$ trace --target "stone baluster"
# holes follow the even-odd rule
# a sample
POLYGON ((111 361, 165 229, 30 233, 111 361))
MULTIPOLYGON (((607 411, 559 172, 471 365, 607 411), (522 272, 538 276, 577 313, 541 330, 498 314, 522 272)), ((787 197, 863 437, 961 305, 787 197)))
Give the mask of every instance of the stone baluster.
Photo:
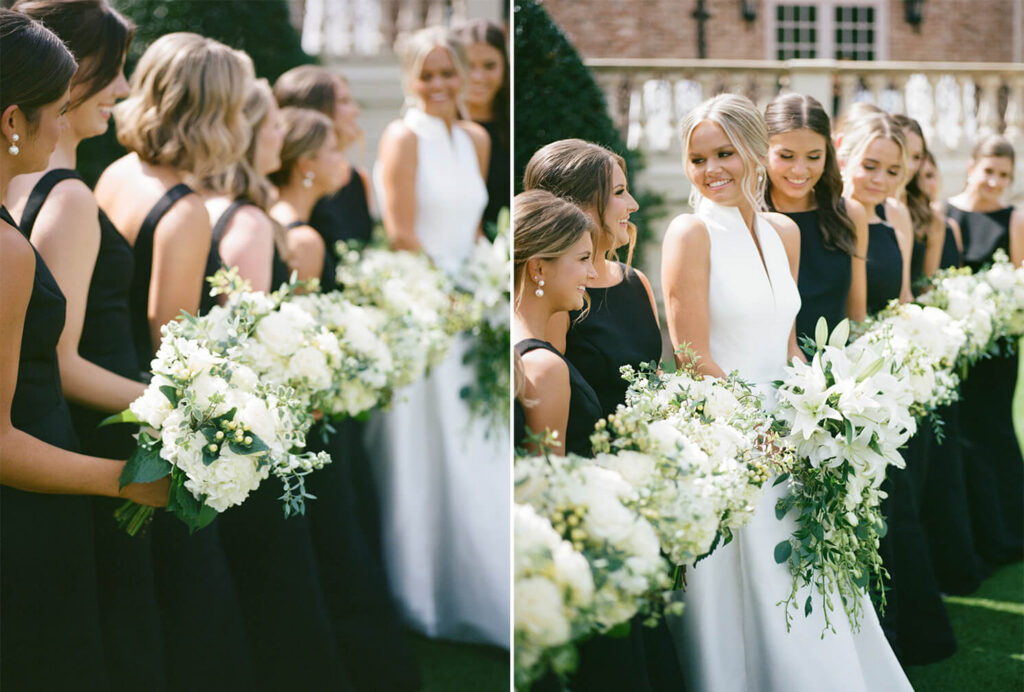
POLYGON ((842 115, 853 103, 859 88, 859 77, 855 74, 851 72, 841 72, 839 78, 839 102, 836 116, 842 115))
POLYGON ((696 76, 696 80, 701 88, 701 99, 706 100, 710 98, 714 95, 713 90, 716 85, 716 76, 711 70, 700 70, 696 76))
POLYGON ((933 147, 933 141, 937 145, 940 139, 937 136, 938 112, 938 95, 937 88, 940 76, 935 73, 925 73, 925 77, 927 81, 929 89, 929 96, 930 102, 928 112, 928 116, 921 121, 922 129, 929 147, 933 147))
POLYGON ((959 87, 959 91, 955 113, 954 126, 947 136, 947 144, 950 150, 956 150, 964 143, 970 141, 971 137, 967 131, 966 95, 973 87, 973 78, 968 75, 962 75, 953 78, 955 83, 959 87))
POLYGON ((898 72, 891 75, 891 88, 897 93, 899 100, 898 107, 895 112, 906 113, 906 87, 910 74, 903 72, 898 72))
POLYGON ((646 119, 644 99, 644 84, 646 80, 639 76, 635 79, 630 79, 628 125, 626 133, 626 144, 631 149, 637 149, 645 139, 644 134, 646 119))
POLYGON ((1006 127, 1005 126, 1004 134, 1019 152, 1024 146, 1024 75, 1013 78, 1008 78, 1008 99, 1004 118, 1006 127))
POLYGON ((615 127, 621 130, 623 129, 623 124, 621 120, 619 100, 619 89, 621 76, 618 72, 601 70, 594 73, 595 81, 602 92, 606 102, 607 111, 615 127))
POLYGON ((883 100, 882 95, 888 85, 888 75, 878 73, 874 73, 867 76, 865 80, 872 95, 872 102, 877 105, 882 104, 883 100))
POLYGON ((977 81, 980 93, 977 97, 978 109, 978 138, 999 132, 999 117, 997 100, 998 90, 1001 85, 1001 76, 993 74, 983 74, 977 81))
POLYGON ((756 72, 754 77, 755 81, 756 98, 755 102, 762 113, 765 108, 774 98, 777 92, 777 86, 778 76, 774 69, 770 70, 763 70, 756 72))

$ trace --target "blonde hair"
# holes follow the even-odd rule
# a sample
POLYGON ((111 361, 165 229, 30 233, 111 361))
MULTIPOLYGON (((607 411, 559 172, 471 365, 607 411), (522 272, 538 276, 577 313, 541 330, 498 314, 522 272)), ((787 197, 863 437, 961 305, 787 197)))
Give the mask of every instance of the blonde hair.
POLYGON ((226 170, 203 180, 201 185, 206 189, 235 198, 243 198, 252 202, 264 210, 268 209, 273 196, 273 187, 268 179, 256 169, 258 152, 258 133, 266 118, 274 99, 268 80, 260 78, 254 81, 243 108, 243 112, 250 128, 251 134, 249 145, 242 159, 228 166, 226 170))
POLYGON ((877 139, 889 139, 896 143, 900 150, 900 161, 902 168, 901 179, 893 196, 900 197, 907 182, 906 172, 908 168, 908 149, 904 130, 888 113, 880 112, 870 112, 855 118, 848 118, 843 125, 841 143, 837 153, 844 176, 844 181, 848 180, 850 167, 859 165, 868 147, 877 139))
MULTIPOLYGON (((441 26, 435 26, 418 30, 400 42, 400 47, 402 70, 402 84, 408 105, 419 105, 412 94, 411 85, 421 72, 423 63, 430 52, 437 48, 445 49, 451 57, 454 67, 464 86, 467 82, 468 69, 464 44, 453 33, 441 26)), ((459 112, 462 112, 461 92, 458 99, 459 112)))
MULTIPOLYGON (((597 217, 597 223, 600 234, 613 237, 615 233, 604 225, 603 217, 612 191, 612 181, 613 166, 618 166, 626 175, 626 162, 621 156, 600 145, 579 139, 566 139, 550 143, 537 151, 530 159, 524 172, 523 185, 525 190, 537 189, 546 191, 581 206, 593 206, 597 217)), ((636 226, 629 224, 629 240, 626 264, 631 263, 636 241, 636 226)), ((617 248, 612 247, 607 254, 608 259, 617 259, 617 248)))
POLYGON ((248 56, 217 41, 187 31, 164 35, 149 46, 132 75, 130 96, 114 108, 118 141, 145 161, 157 165, 166 165, 185 172, 195 180, 201 180, 222 171, 229 165, 239 160, 249 141, 250 129, 241 111, 254 77, 253 63, 248 56))
MULTIPOLYGON (((721 94, 704 102, 689 112, 681 124, 684 169, 689 158, 690 144, 693 132, 699 124, 705 121, 715 123, 721 128, 743 162, 744 172, 741 189, 745 198, 755 212, 767 211, 764 198, 767 181, 767 176, 764 164, 768 153, 768 136, 764 119, 754 104, 746 97, 733 94, 721 94)), ((694 210, 702 198, 696 185, 691 185, 689 203, 694 210)))
POLYGON ((328 117, 316 110, 305 108, 286 107, 281 110, 282 121, 286 132, 280 156, 281 167, 269 176, 272 183, 279 187, 287 185, 300 158, 316 155, 334 131, 333 123, 328 117))
MULTIPOLYGON (((544 190, 530 190, 519 194, 513 199, 513 233, 515 293, 517 307, 525 289, 527 262, 533 259, 554 260, 566 253, 585 233, 589 233, 593 240, 598 228, 593 219, 576 204, 544 190)), ((589 308, 589 297, 585 296, 584 315, 589 308)))

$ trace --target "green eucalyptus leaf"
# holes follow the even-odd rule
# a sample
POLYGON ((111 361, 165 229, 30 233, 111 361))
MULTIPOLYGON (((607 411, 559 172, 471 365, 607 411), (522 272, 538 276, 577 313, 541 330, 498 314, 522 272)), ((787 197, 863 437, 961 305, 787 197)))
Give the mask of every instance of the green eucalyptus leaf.
POLYGON ((170 385, 164 385, 159 387, 159 391, 165 395, 172 407, 176 407, 180 400, 180 398, 175 387, 170 385))
POLYGON ((170 463, 160 457, 158 449, 148 447, 138 446, 133 451, 126 462, 119 479, 119 488, 123 488, 130 483, 143 483, 155 481, 168 475, 171 471, 172 467, 170 463))
POLYGON ((774 551, 774 558, 777 564, 785 563, 789 558, 792 553, 792 546, 788 540, 784 540, 776 545, 774 551))
POLYGON ((804 611, 805 617, 809 616, 812 611, 812 598, 809 594, 805 602, 804 611))

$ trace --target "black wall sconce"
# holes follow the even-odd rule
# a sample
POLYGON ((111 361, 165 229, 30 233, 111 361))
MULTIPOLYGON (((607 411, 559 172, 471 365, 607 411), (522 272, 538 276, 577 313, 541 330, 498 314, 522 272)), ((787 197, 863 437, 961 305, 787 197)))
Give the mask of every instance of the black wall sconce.
POLYGON ((757 4, 756 0, 741 0, 741 16, 743 20, 749 23, 755 21, 757 16, 757 4))
POLYGON ((925 0, 904 0, 905 21, 919 31, 923 20, 923 9, 925 0))

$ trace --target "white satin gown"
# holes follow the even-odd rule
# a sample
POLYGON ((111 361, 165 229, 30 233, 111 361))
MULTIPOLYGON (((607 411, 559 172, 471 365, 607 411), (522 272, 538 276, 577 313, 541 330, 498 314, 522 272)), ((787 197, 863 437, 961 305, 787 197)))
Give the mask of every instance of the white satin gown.
MULTIPOLYGON (((865 602, 860 631, 854 634, 842 609, 829 615, 838 632, 820 637, 825 622, 818 606, 806 619, 801 608, 787 633, 782 605, 776 605, 790 594, 792 579, 788 566, 774 562, 774 546, 792 533, 796 526, 791 514, 779 521, 773 512, 777 499, 787 492, 785 483, 773 488, 767 484, 750 523, 735 533, 734 540, 688 570, 684 615, 670 622, 690 692, 884 692, 912 689, 882 631, 870 602, 865 602)), ((758 217, 756 227, 764 263, 738 209, 723 207, 703 198, 696 212, 706 225, 710 239, 709 336, 711 358, 726 372, 735 370, 769 397, 768 405, 775 406, 771 382, 780 378, 787 358, 788 339, 801 303, 781 239, 768 221, 758 217)), ((808 592, 804 590, 796 602, 802 605, 808 592)))
MULTIPOLYGON (((507 430, 488 430, 484 422, 472 418, 459 390, 474 378, 473 368, 462 363, 469 340, 459 337, 445 359, 426 378, 397 392, 390 410, 377 413, 366 427, 381 509, 382 544, 390 588, 402 616, 410 626, 426 636, 509 647, 510 533, 510 438, 507 430)), ((456 126, 450 134, 444 121, 411 108, 402 119, 418 138, 418 162, 415 186, 415 232, 425 252, 442 271, 457 272, 471 252, 488 195, 470 136, 456 126)))

